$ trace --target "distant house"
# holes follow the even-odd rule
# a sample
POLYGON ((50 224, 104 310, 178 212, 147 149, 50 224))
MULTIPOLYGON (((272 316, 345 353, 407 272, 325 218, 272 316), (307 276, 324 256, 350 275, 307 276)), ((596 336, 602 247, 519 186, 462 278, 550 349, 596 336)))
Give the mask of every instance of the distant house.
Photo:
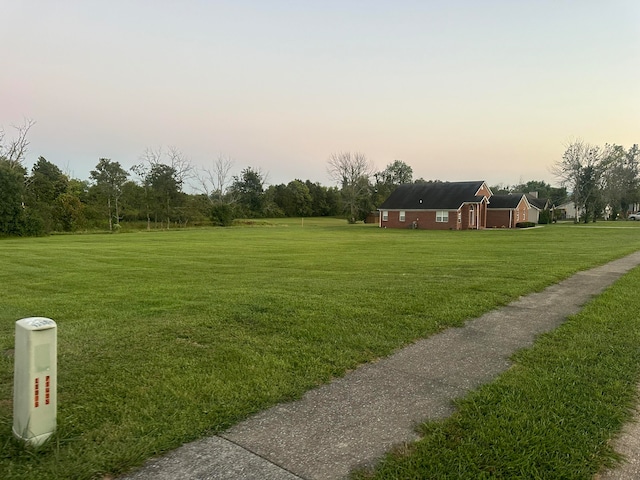
POLYGON ((531 192, 526 194, 526 197, 531 207, 529 210, 528 218, 529 217, 528 221, 536 223, 539 221, 539 215, 541 211, 548 210, 551 208, 551 201, 547 198, 539 198, 537 192, 531 192))
MULTIPOLYGON (((530 211, 535 208, 529 202, 527 195, 523 194, 510 194, 506 195, 495 195, 490 197, 488 206, 487 217, 487 228, 515 228, 517 223, 530 221, 530 211)), ((537 214, 535 220, 537 223, 537 214)))
POLYGON ((572 202, 567 202, 556 207, 556 210, 561 212, 561 219, 578 219, 581 213, 580 210, 576 207, 575 203, 571 201, 572 202))
POLYGON ((492 194, 491 190, 484 181, 471 181, 469 182, 441 182, 410 184, 399 185, 378 209, 380 211, 379 226, 385 228, 408 228, 454 230, 482 229, 487 227, 487 211, 488 201, 492 194))

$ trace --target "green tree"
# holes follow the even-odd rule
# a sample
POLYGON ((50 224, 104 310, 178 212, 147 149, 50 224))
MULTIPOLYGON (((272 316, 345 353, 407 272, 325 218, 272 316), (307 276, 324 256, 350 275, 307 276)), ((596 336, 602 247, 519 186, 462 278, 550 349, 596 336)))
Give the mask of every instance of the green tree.
POLYGON ((186 182, 193 178, 194 170, 193 166, 183 152, 175 146, 171 146, 166 149, 160 147, 153 149, 148 147, 141 156, 142 163, 132 169, 141 177, 143 184, 147 189, 149 207, 154 209, 157 223, 159 213, 162 218, 166 217, 167 222, 171 223, 173 214, 180 216, 177 209, 182 208, 183 199, 182 190, 186 182), (151 188, 154 184, 156 188, 151 188))
POLYGON ((582 212, 582 220, 586 223, 591 219, 595 221, 603 206, 602 193, 605 162, 603 162, 603 151, 600 147, 591 145, 581 141, 574 141, 568 145, 563 157, 554 166, 552 171, 561 180, 561 185, 571 191, 571 198, 575 205, 577 210, 582 212))
POLYGON ((152 166, 146 179, 151 192, 152 204, 155 208, 156 214, 156 220, 166 221, 168 229, 172 221, 174 210, 180 206, 182 188, 182 184, 179 178, 176 169, 171 166, 163 164, 156 164, 152 166))
POLYGON ((366 192, 368 191, 368 194, 364 194, 359 197, 355 214, 356 221, 365 221, 370 212, 374 211, 377 206, 374 201, 375 187, 372 186, 368 178, 362 177, 358 181, 358 187, 361 191, 366 192))
POLYGON ((233 158, 220 154, 214 162, 213 160, 209 167, 202 168, 195 173, 196 187, 209 202, 209 217, 214 225, 219 226, 230 226, 233 222, 235 210, 231 204, 232 197, 229 193, 230 182, 232 178, 230 173, 234 163, 233 158))
POLYGON ((305 183, 309 191, 312 200, 311 205, 311 216, 336 216, 341 212, 340 197, 340 191, 335 187, 326 187, 317 182, 312 182, 308 179, 305 183))
POLYGON ((210 213, 211 205, 206 196, 200 194, 196 195, 188 194, 184 192, 180 192, 177 206, 173 210, 173 218, 180 226, 185 227, 189 225, 203 224, 205 222, 210 218, 210 213))
POLYGON ((611 209, 613 219, 620 213, 625 219, 631 205, 637 203, 640 199, 640 171, 639 167, 640 157, 640 152, 638 145, 634 145, 627 151, 622 146, 616 145, 606 145, 606 156, 604 160, 606 167, 604 171, 604 200, 611 209))
POLYGON ((285 186, 284 184, 270 187, 268 191, 273 191, 273 201, 283 212, 286 217, 300 217, 311 216, 312 212, 312 198, 308 186, 301 181, 296 179, 290 182, 285 186))
POLYGON ((234 215, 233 208, 231 204, 219 202, 211 206, 210 213, 210 217, 213 224, 217 226, 222 226, 224 227, 233 225, 234 215))
POLYGON ((0 128, 0 234, 11 235, 38 235, 43 233, 42 222, 29 206, 25 202, 25 185, 27 172, 23 165, 29 142, 27 137, 30 129, 35 123, 31 120, 25 120, 24 125, 16 127, 17 137, 7 141, 4 130, 0 128))
POLYGON ((581 200, 581 205, 583 208, 583 222, 587 224, 590 218, 594 223, 603 206, 602 189, 600 184, 601 172, 599 165, 593 165, 585 165, 580 171, 578 179, 578 196, 581 200))
POLYGON ((44 157, 40 156, 32 169, 32 172, 27 182, 27 189, 29 194, 32 199, 39 203, 43 203, 52 204, 58 196, 66 192, 69 185, 69 179, 56 165, 46 160, 44 157))
POLYGON ((501 195, 515 193, 531 193, 536 192, 539 198, 546 198, 550 200, 551 204, 559 205, 565 201, 567 196, 566 187, 554 187, 543 181, 535 180, 531 180, 524 183, 517 184, 512 186, 501 184, 495 185, 490 187, 494 195, 501 195))
POLYGON ((511 193, 511 190, 509 186, 502 183, 499 184, 490 186, 491 192, 495 195, 505 195, 511 193))
POLYGON ((549 194, 549 199, 552 205, 558 206, 566 202, 568 196, 566 187, 552 187, 549 194))
POLYGON ((264 192, 264 215, 275 218, 288 216, 285 213, 285 208, 287 205, 289 199, 285 184, 280 184, 276 185, 270 185, 264 192))
POLYGON ((63 230, 63 219, 57 215, 62 212, 57 207, 57 200, 59 196, 67 192, 69 185, 69 179, 56 165, 46 160, 44 157, 40 156, 32 168, 31 174, 28 178, 26 184, 26 202, 32 210, 33 215, 37 216, 41 219, 45 229, 48 232, 55 230, 63 230))
POLYGON ((17 165, 12 165, 9 161, 4 158, 0 158, 0 234, 5 235, 19 235, 23 233, 24 213, 23 199, 25 178, 26 173, 22 167, 17 165))
POLYGON ((413 182, 413 172, 412 167, 400 160, 396 160, 386 166, 385 170, 376 174, 380 182, 393 185, 407 184, 413 182))
POLYGON ((147 220, 146 216, 147 212, 146 207, 146 195, 145 188, 132 180, 127 180, 122 187, 122 193, 120 203, 120 213, 123 220, 130 221, 147 220))
POLYGON ((115 162, 109 159, 101 158, 95 169, 90 172, 90 176, 101 196, 106 199, 107 205, 109 225, 109 230, 113 231, 113 220, 115 217, 115 224, 119 226, 120 215, 118 202, 122 194, 122 188, 129 174, 121 166, 119 162, 115 162))
POLYGON ((373 202, 375 206, 380 205, 395 189, 399 185, 413 182, 413 171, 411 167, 398 159, 391 163, 382 171, 374 174, 375 182, 374 197, 373 202))
POLYGON ((54 209, 55 214, 60 230, 69 232, 77 230, 85 226, 84 206, 80 200, 79 197, 71 193, 62 193, 55 198, 54 209))
POLYGON ((81 202, 85 203, 88 201, 89 183, 87 180, 83 180, 72 178, 68 180, 67 192, 79 198, 81 202))
POLYGON ((152 201, 153 203, 151 188, 148 179, 151 167, 149 163, 144 161, 141 163, 133 166, 131 170, 137 176, 142 188, 142 197, 141 208, 145 213, 147 224, 147 230, 151 230, 152 201))
POLYGON ((536 192, 539 198, 549 198, 551 192, 552 186, 544 181, 531 180, 524 183, 518 184, 510 187, 508 193, 531 193, 536 192))
POLYGON ((264 186, 265 180, 264 175, 259 171, 248 167, 242 170, 240 176, 234 176, 230 191, 231 194, 241 209, 243 214, 248 217, 259 217, 263 215, 264 199, 264 186))

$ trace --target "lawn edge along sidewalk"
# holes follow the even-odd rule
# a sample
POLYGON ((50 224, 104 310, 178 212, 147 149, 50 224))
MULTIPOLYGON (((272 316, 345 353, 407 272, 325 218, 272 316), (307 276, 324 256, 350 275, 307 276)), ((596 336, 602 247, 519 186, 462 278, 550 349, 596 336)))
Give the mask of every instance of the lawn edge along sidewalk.
POLYGON ((569 316, 579 312, 582 306, 640 263, 640 251, 575 275, 540 292, 524 296, 508 305, 469 321, 462 328, 451 328, 441 333, 416 342, 388 357, 362 366, 331 383, 308 392, 298 401, 277 405, 238 424, 219 436, 192 442, 162 457, 148 461, 140 470, 121 479, 207 479, 216 480, 245 479, 290 480, 298 478, 307 480, 344 478, 355 468, 372 465, 396 444, 418 440, 414 427, 427 420, 446 417, 453 412, 452 400, 492 380, 511 365, 509 357, 517 350, 531 346, 538 335, 556 328, 569 316))

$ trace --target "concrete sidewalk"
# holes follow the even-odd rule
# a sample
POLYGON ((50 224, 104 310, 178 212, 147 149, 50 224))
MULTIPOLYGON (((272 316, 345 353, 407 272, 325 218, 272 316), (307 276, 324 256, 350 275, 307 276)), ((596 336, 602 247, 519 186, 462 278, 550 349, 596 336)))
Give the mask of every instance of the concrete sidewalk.
MULTIPOLYGON (((464 327, 448 329, 442 333, 417 342, 380 361, 364 365, 331 383, 310 391, 299 401, 278 405, 235 426, 221 435, 196 441, 149 462, 135 473, 121 478, 131 480, 207 479, 306 480, 345 478, 352 469, 373 464, 395 445, 416 440, 415 426, 426 420, 445 417, 453 413, 452 400, 490 381, 510 366, 509 358, 516 350, 531 346, 538 335, 553 329, 630 269, 640 264, 640 251, 626 257, 576 275, 539 293, 528 295, 504 307, 467 322, 464 327)), ((619 468, 606 479, 638 478, 619 468)))

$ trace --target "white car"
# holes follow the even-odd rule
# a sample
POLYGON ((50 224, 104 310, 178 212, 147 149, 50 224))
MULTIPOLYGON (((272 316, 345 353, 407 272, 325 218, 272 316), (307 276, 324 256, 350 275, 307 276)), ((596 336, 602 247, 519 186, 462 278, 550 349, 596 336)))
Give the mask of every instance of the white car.
POLYGON ((628 220, 640 220, 640 212, 635 212, 637 213, 633 213, 628 216, 628 220))

